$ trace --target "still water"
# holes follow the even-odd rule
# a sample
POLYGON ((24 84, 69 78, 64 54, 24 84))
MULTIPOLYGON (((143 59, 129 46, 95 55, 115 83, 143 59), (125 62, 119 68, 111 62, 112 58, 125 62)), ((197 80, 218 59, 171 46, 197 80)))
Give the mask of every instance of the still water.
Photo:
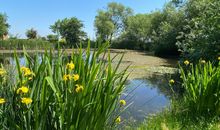
POLYGON ((168 86, 167 85, 163 83, 161 83, 167 81, 161 78, 156 82, 149 79, 133 79, 128 81, 126 85, 127 86, 121 98, 126 100, 129 107, 124 111, 122 116, 125 120, 125 124, 128 124, 133 125, 138 124, 145 120, 149 115, 156 114, 156 113, 161 111, 166 108, 169 107, 170 99, 169 101, 169 96, 164 93, 168 93, 166 86, 168 86), (163 89, 161 85, 163 84, 163 89))

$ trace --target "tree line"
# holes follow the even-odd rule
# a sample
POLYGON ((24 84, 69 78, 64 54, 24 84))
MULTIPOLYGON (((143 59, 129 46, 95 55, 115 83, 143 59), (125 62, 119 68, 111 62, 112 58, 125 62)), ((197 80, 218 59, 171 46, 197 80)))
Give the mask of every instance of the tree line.
POLYGON ((131 8, 123 6, 122 4, 116 3, 109 3, 106 10, 99 10, 97 15, 95 19, 95 25, 97 37, 103 40, 107 40, 112 41, 112 47, 119 48, 135 49, 148 50, 153 50, 155 54, 160 56, 173 55, 180 55, 191 60, 198 60, 201 58, 209 60, 216 59, 216 57, 220 55, 220 13, 220 1, 212 0, 173 0, 164 5, 163 10, 157 10, 150 13, 142 14, 134 14, 131 8))
MULTIPOLYGON (((220 1, 212 0, 172 0, 164 5, 163 9, 143 14, 134 14, 134 12, 131 8, 115 2, 108 3, 107 8, 103 9, 97 11, 97 15, 95 17, 94 25, 96 33, 96 40, 100 42, 110 41, 112 48, 117 48, 134 49, 154 51, 156 55, 163 56, 170 55, 174 55, 186 57, 190 59, 197 60, 201 57, 205 59, 216 59, 216 56, 220 55, 220 36, 219 38, 220 30, 220 1)), ((54 33, 47 36, 46 39, 52 42, 56 42, 61 38, 64 43, 71 47, 82 41, 87 39, 87 35, 83 30, 83 25, 82 21, 75 17, 67 18, 61 20, 57 20, 50 28, 54 33)), ((9 26, 6 15, 0 14, 0 37, 7 33, 9 26)), ((37 30, 31 29, 26 32, 27 38, 36 38, 37 34, 37 30)))

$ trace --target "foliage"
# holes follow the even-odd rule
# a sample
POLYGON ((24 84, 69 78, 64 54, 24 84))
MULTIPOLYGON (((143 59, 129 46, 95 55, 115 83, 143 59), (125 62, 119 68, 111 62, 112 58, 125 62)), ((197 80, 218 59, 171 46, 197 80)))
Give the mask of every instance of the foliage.
POLYGON ((219 28, 220 30, 220 14, 217 12, 220 12, 219 5, 220 7, 220 1, 212 0, 188 0, 185 9, 186 16, 185 17, 187 23, 184 27, 184 29, 180 34, 178 37, 179 42, 177 44, 183 53, 184 57, 195 61, 199 60, 200 57, 207 60, 215 60, 216 56, 220 55, 220 39, 219 37, 220 33, 219 28))
MULTIPOLYGON (((220 75, 220 61, 218 67, 216 67, 210 62, 205 62, 205 60, 200 60, 198 64, 193 65, 188 60, 184 61, 185 66, 180 66, 181 77, 183 82, 182 84, 185 89, 183 95, 178 98, 174 97, 171 101, 171 106, 162 112, 155 115, 149 116, 143 124, 138 127, 139 130, 143 130, 160 129, 165 130, 169 129, 174 130, 188 129, 218 130, 219 128, 219 105, 220 97, 219 99, 220 75)), ((168 81, 171 86, 172 90, 178 82, 172 79, 168 81)))
POLYGON ((59 39, 58 36, 58 35, 49 34, 48 36, 47 34, 47 40, 52 43, 57 43, 59 39))
POLYGON ((106 10, 100 10, 99 9, 98 14, 95 19, 95 24, 96 32, 97 36, 101 38, 102 39, 111 41, 112 39, 117 37, 123 32, 125 27, 125 23, 127 19, 127 17, 132 15, 132 11, 133 12, 131 8, 126 7, 123 5, 119 3, 114 2, 110 2, 112 3, 109 3, 106 10))
POLYGON ((73 18, 66 18, 62 20, 59 20, 54 23, 54 25, 51 25, 50 28, 51 28, 53 32, 58 34, 58 36, 61 35, 63 39, 64 37, 66 40, 68 45, 72 47, 76 45, 78 43, 83 39, 86 37, 86 33, 82 30, 83 26, 83 23, 75 17, 71 17, 73 18))
POLYGON ((23 48, 24 47, 29 50, 34 50, 45 49, 54 48, 54 45, 47 41, 46 41, 39 39, 27 39, 29 40, 25 39, 7 39, 9 40, 0 41, 0 50, 12 50, 17 49, 22 50, 23 48))
POLYGON ((179 54, 178 49, 176 45, 177 40, 176 39, 177 35, 178 37, 179 32, 182 28, 184 12, 180 11, 182 10, 177 10, 173 4, 171 2, 164 7, 163 12, 156 12, 153 14, 152 25, 152 37, 153 49, 155 52, 155 54, 160 56, 167 55, 177 55, 179 54))
POLYGON ((181 68, 180 66, 181 73, 181 77, 183 81, 183 86, 185 90, 184 97, 184 101, 189 112, 192 113, 202 116, 216 116, 220 115, 220 109, 219 111, 220 103, 220 61, 218 66, 217 67, 213 66, 211 62, 207 62, 207 63, 203 60, 201 60, 199 64, 194 65, 190 65, 188 64, 186 69, 181 68))
POLYGON ((26 35, 28 39, 36 39, 37 37, 37 30, 36 30, 32 28, 26 31, 26 35))
POLYGON ((41 40, 46 41, 48 39, 46 37, 42 36, 38 36, 38 39, 41 40))
POLYGON ((97 129, 112 128, 117 121, 118 124, 121 120, 116 110, 124 109, 120 103, 119 99, 127 77, 125 76, 126 70, 119 72, 118 68, 122 59, 118 63, 114 68, 111 64, 112 59, 110 58, 110 54, 104 54, 108 45, 109 44, 104 44, 97 49, 95 49, 92 54, 89 45, 85 52, 80 48, 69 57, 64 55, 58 49, 58 53, 45 53, 40 59, 36 54, 34 58, 32 58, 26 53, 24 53, 26 61, 25 67, 20 64, 15 52, 16 65, 17 71, 15 83, 7 81, 3 82, 0 82, 0 97, 4 99, 6 102, 0 104, 0 117, 0 128, 3 129, 97 129), (107 62, 99 57, 107 58, 107 62))
POLYGON ((19 39, 19 35, 18 34, 14 35, 13 34, 9 34, 9 39, 19 39))
POLYGON ((149 35, 150 37, 151 22, 152 16, 149 14, 136 14, 138 15, 128 17, 126 24, 126 33, 128 34, 125 34, 132 37, 133 40, 133 38, 139 40, 136 42, 140 42, 145 43, 149 41, 150 39, 149 35))
POLYGON ((98 11, 98 15, 95 17, 95 21, 94 25, 96 29, 96 33, 97 37, 103 40, 107 40, 106 41, 111 39, 111 35, 113 34, 114 29, 114 25, 110 18, 106 15, 106 13, 102 11, 98 11))
POLYGON ((165 110, 162 112, 155 114, 157 115, 152 115, 147 118, 137 129, 138 130, 216 130, 220 129, 219 125, 219 121, 220 119, 218 117, 209 119, 204 118, 200 117, 197 117, 197 119, 193 118, 189 116, 185 115, 184 108, 183 104, 177 102, 175 103, 173 102, 171 103, 176 105, 174 106, 173 107, 172 105, 171 110, 165 110))
POLYGON ((136 39, 129 39, 125 36, 120 36, 122 37, 118 38, 111 43, 111 48, 120 49, 126 49, 135 50, 133 49, 138 50, 149 50, 149 44, 144 43, 140 41, 138 42, 137 43, 136 39))
POLYGON ((151 15, 145 14, 139 14, 132 16, 128 17, 126 22, 125 31, 120 37, 114 40, 112 47, 116 48, 125 49, 130 49, 145 50, 149 50, 150 46, 151 46, 150 41, 151 27, 151 15))
MULTIPOLYGON (((162 56, 171 55, 178 55, 182 54, 183 57, 194 61, 198 61, 201 57, 206 60, 215 60, 216 56, 220 56, 219 29, 219 21, 220 16, 219 11, 220 1, 212 0, 173 0, 167 3, 162 10, 158 10, 148 14, 127 15, 123 21, 119 16, 113 19, 119 19, 121 24, 117 24, 120 29, 116 34, 114 41, 116 41, 113 46, 114 47, 137 49, 144 48, 149 48, 154 51, 156 55, 162 56)), ((105 11, 101 10, 96 17, 95 24, 97 31, 98 36, 106 40, 111 39, 115 25, 112 19, 108 15, 109 10, 105 11)))
POLYGON ((5 14, 1 14, 0 12, 0 39, 3 39, 3 35, 8 34, 9 23, 8 25, 7 21, 7 16, 5 14))

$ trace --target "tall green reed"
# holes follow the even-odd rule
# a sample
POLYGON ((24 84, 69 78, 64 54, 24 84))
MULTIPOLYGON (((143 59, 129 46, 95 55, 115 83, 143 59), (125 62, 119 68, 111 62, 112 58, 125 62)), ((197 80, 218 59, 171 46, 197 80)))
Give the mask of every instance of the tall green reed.
POLYGON ((69 57, 63 52, 59 50, 56 54, 51 52, 46 52, 40 59, 37 55, 32 59, 25 51, 24 54, 26 61, 25 67, 21 66, 15 52, 15 56, 17 72, 15 85, 7 80, 4 82, 0 82, 0 98, 5 98, 5 103, 0 104, 0 129, 24 129, 28 130, 35 129, 65 129, 63 130, 80 129, 86 130, 95 129, 106 129, 113 128, 115 124, 120 122, 119 115, 115 114, 118 109, 122 109, 122 106, 119 101, 120 96, 125 86, 124 85, 127 78, 126 74, 126 70, 118 70, 120 64, 122 60, 122 56, 116 65, 112 65, 112 58, 110 57, 110 53, 106 53, 108 46, 107 42, 97 49, 95 49, 91 52, 89 45, 84 52, 81 47, 74 53, 74 49, 71 56, 69 57))
POLYGON ((180 66, 181 73, 181 77, 183 81, 183 84, 182 84, 185 89, 184 98, 185 104, 186 104, 189 111, 202 116, 207 116, 220 115, 220 64, 219 62, 218 66, 214 66, 211 62, 206 62, 202 60, 197 64, 188 64, 190 63, 185 61, 186 67, 182 67, 180 66))
POLYGON ((39 39, 10 39, 6 40, 0 40, 0 49, 5 50, 11 50, 18 49, 22 50, 23 48, 24 47, 29 50, 34 50, 43 49, 47 48, 47 49, 51 48, 55 48, 56 43, 51 43, 47 41, 39 39))

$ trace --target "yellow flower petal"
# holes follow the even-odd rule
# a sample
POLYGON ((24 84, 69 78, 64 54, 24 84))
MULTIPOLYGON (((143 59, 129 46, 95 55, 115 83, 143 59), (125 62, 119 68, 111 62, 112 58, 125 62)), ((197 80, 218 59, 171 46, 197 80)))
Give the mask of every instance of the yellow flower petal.
POLYGON ((169 81, 170 84, 174 84, 176 82, 172 79, 170 80, 169 81))
POLYGON ((75 67, 75 65, 71 62, 67 64, 66 67, 68 69, 73 70, 75 67))
POLYGON ((191 63, 187 60, 185 60, 184 63, 185 65, 189 65, 187 64, 191 63))
POLYGON ((4 104, 6 102, 4 98, 0 98, 0 104, 4 104))
POLYGON ((29 68, 25 67, 21 67, 21 70, 24 75, 24 76, 28 76, 32 75, 35 76, 35 75, 29 68))
POLYGON ((116 118, 115 122, 119 124, 121 121, 121 117, 120 116, 116 118))
POLYGON ((23 93, 25 93, 23 94, 28 93, 29 89, 25 86, 21 86, 23 87, 18 88, 16 92, 18 94, 23 93))
POLYGON ((27 105, 31 103, 32 103, 32 99, 30 98, 23 98, 22 97, 21 102, 27 105))
POLYGON ((75 92, 76 90, 76 93, 82 92, 84 89, 82 85, 78 85, 77 83, 76 87, 75 92))
POLYGON ((126 105, 126 101, 125 100, 121 100, 119 101, 121 106, 125 106, 126 105))
POLYGON ((0 68, 0 76, 2 76, 6 74, 6 71, 2 68, 0 68))
POLYGON ((79 75, 78 74, 74 74, 73 77, 74 81, 80 80, 79 79, 79 75))
POLYGON ((65 74, 63 77, 64 82, 65 81, 73 79, 72 78, 70 74, 65 74))

